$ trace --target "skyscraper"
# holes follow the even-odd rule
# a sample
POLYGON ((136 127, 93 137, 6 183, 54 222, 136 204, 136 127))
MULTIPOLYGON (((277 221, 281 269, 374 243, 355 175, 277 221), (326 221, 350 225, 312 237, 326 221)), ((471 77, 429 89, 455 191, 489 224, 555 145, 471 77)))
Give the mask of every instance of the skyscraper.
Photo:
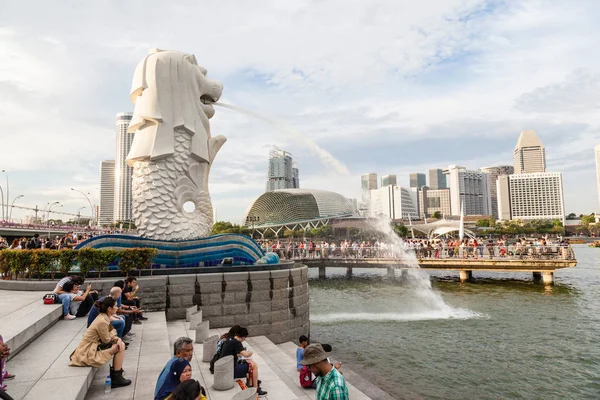
POLYGON ((114 173, 114 182, 115 180, 113 219, 114 222, 122 222, 131 221, 132 217, 132 180, 133 168, 127 165, 126 159, 131 147, 135 133, 126 132, 133 116, 133 113, 118 113, 116 119, 116 149, 114 173))
POLYGON ((418 219, 418 212, 417 207, 414 203, 411 195, 409 189, 395 185, 391 185, 375 189, 370 191, 371 199, 371 204, 370 213, 372 217, 384 216, 393 220, 408 219, 418 219))
POLYGON ((280 189, 299 188, 299 173, 293 162, 292 154, 286 151, 280 149, 274 146, 271 149, 269 153, 269 164, 267 177, 266 192, 280 189))
POLYGON ((426 175, 423 173, 412 173, 409 175, 410 183, 410 187, 413 188, 420 188, 424 186, 426 186, 426 175))
POLYGON ((431 190, 444 189, 448 187, 447 184, 446 177, 444 174, 442 169, 429 169, 429 187, 431 190))
POLYGON ((517 174, 500 176, 497 181, 499 218, 503 220, 517 219, 528 220, 537 220, 560 219, 564 225, 565 220, 564 201, 562 179, 562 173, 539 173, 517 174))
POLYGON ((545 172, 546 168, 545 149, 541 141, 533 130, 527 130, 522 132, 521 132, 514 151, 514 173, 517 174, 530 173, 545 172))
POLYGON ((461 207, 464 207, 464 215, 491 215, 490 186, 490 181, 489 174, 479 171, 468 170, 463 167, 453 165, 448 167, 444 172, 447 175, 450 192, 450 202, 452 215, 457 216, 461 214, 461 207))
POLYGON ((491 211, 492 216, 497 219, 499 214, 498 213, 498 200, 497 187, 496 182, 499 176, 513 174, 514 170, 513 166, 505 165, 500 166, 495 166, 480 168, 480 170, 489 174, 490 178, 490 189, 491 211))
POLYGON ((397 185, 397 178, 395 174, 389 174, 387 175, 383 175, 381 179, 381 187, 384 187, 392 185, 397 185))
POLYGON ((378 188, 377 175, 376 173, 369 173, 361 175, 362 202, 366 209, 368 209, 368 205, 370 202, 370 191, 378 188))
POLYGON ((421 217, 427 218, 436 212, 440 212, 442 217, 451 216, 450 189, 430 189, 426 186, 419 190, 418 194, 419 198, 418 202, 419 204, 419 213, 421 217))
POLYGON ((114 208, 115 198, 114 194, 115 186, 115 160, 106 160, 101 162, 100 167, 100 201, 98 217, 98 225, 109 225, 113 223, 114 215, 114 208))

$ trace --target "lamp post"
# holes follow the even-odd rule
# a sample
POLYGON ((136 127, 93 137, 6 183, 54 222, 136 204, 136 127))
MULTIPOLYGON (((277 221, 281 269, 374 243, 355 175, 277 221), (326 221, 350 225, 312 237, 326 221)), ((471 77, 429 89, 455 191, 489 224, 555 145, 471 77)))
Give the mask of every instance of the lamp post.
POLYGON ((77 215, 76 226, 79 227, 80 213, 80 211, 86 208, 85 206, 78 208, 77 215))
POLYGON ((64 206, 57 201, 50 204, 49 205, 47 213, 48 214, 47 218, 48 232, 48 238, 50 238, 50 222, 49 218, 52 208, 52 207, 56 206, 60 207, 64 206))
POLYGON ((12 212, 14 204, 14 203, 17 199, 22 198, 25 196, 23 195, 17 195, 13 200, 10 207, 10 212, 8 216, 8 218, 9 222, 12 218, 12 212))
MULTIPOLYGON (((4 211, 5 213, 4 199, 4 195, 1 184, 0 187, 0 196, 1 204, 2 216, 2 220, 5 220, 5 216, 4 211)), ((8 203, 8 200, 7 201, 8 203)))
POLYGON ((8 210, 9 204, 9 184, 8 173, 7 171, 3 169, 1 173, 5 173, 6 177, 6 217, 9 218, 8 213, 9 215, 9 208, 8 210))
POLYGON ((252 222, 252 239, 254 238, 255 228, 255 223, 260 221, 260 217, 258 216, 247 216, 246 221, 246 223, 252 222))
MULTIPOLYGON (((89 197, 83 191, 72 188, 70 189, 73 191, 75 191, 81 194, 85 197, 88 202, 91 209, 92 221, 93 224, 95 220, 95 210, 89 197)), ((88 192, 87 194, 88 194, 92 195, 88 192)))

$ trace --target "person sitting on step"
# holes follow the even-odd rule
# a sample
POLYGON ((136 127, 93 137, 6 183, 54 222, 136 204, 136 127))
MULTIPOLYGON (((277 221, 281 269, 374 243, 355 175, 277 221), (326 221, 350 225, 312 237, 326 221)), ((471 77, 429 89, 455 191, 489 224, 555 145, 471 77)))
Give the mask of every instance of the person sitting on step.
POLYGON ((168 396, 166 400, 207 400, 204 390, 198 381, 191 379, 180 383, 172 394, 168 396))
POLYGON ((304 349, 304 358, 300 363, 310 368, 312 373, 317 377, 317 385, 316 400, 349 400, 348 389, 344 378, 330 362, 328 359, 331 353, 325 351, 320 344, 311 344, 304 349))
MULTIPOLYGON (((133 320, 133 324, 142 324, 141 319, 143 311, 139 309, 135 306, 127 305, 122 302, 123 297, 121 293, 121 298, 118 300, 119 304, 119 314, 125 314, 130 315, 133 320)), ((125 288, 125 281, 121 280, 115 282, 114 286, 121 288, 122 292, 125 288)))
POLYGON ((85 366, 99 368, 106 364, 112 358, 114 363, 110 368, 111 387, 116 388, 130 385, 132 381, 122 377, 124 372, 122 368, 125 354, 125 345, 122 340, 118 338, 116 331, 110 323, 111 317, 117 312, 116 301, 111 297, 107 297, 102 302, 98 301, 96 304, 100 312, 93 322, 86 331, 83 336, 80 343, 70 356, 71 366, 85 366))
POLYGON ((223 343, 220 358, 222 358, 230 355, 233 356, 234 370, 234 378, 236 379, 246 377, 251 379, 252 386, 257 388, 257 393, 260 397, 268 393, 261 389, 258 378, 258 366, 255 360, 250 358, 253 354, 252 352, 246 350, 242 343, 248 335, 248 330, 242 326, 236 333, 233 338, 223 343))
POLYGON ((63 284, 62 290, 63 294, 70 297, 69 306, 69 313, 63 317, 68 320, 86 316, 98 298, 97 292, 91 292, 91 284, 87 285, 85 292, 81 292, 79 289, 79 285, 73 281, 69 281, 63 284))
MULTIPOLYGON (((135 334, 130 332, 133 320, 130 315, 120 315, 116 314, 111 317, 111 324, 117 331, 117 335, 125 342, 126 346, 135 334)), ((121 296, 121 288, 117 287, 112 287, 108 295, 115 300, 119 311, 121 296)), ((88 317, 87 326, 89 327, 98 315, 100 310, 94 306, 90 311, 88 317)), ((107 296, 100 298, 101 302, 107 296)))
POLYGON ((164 384, 167 379, 172 365, 176 360, 181 359, 191 362, 193 355, 193 345, 194 341, 188 337, 180 337, 175 341, 174 346, 174 357, 169 360, 161 372, 158 379, 156 384, 154 396, 157 397, 160 389, 164 384))
POLYGON ((157 387, 158 391, 155 395, 154 400, 164 400, 172 394, 179 385, 179 384, 187 380, 191 379, 192 371, 190 363, 186 360, 182 358, 177 358, 170 366, 169 371, 161 386, 157 387))
POLYGON ((122 304, 129 306, 133 306, 140 311, 138 314, 136 319, 143 321, 149 319, 141 315, 141 299, 137 295, 139 288, 136 277, 128 277, 125 282, 125 287, 123 288, 122 299, 122 304))
POLYGON ((238 325, 233 325, 228 332, 222 335, 217 343, 217 349, 215 354, 211 360, 209 366, 209 370, 211 374, 214 374, 214 366, 215 362, 219 359, 222 349, 223 343, 224 343, 234 337, 237 332, 241 327, 238 325))
POLYGON ((85 279, 80 276, 72 275, 61 279, 57 284, 53 292, 58 296, 58 298, 62 304, 63 308, 63 315, 66 319, 75 319, 73 318, 67 318, 69 314, 71 297, 67 291, 67 293, 63 291, 63 287, 65 283, 69 282, 73 282, 79 285, 83 285, 85 279))

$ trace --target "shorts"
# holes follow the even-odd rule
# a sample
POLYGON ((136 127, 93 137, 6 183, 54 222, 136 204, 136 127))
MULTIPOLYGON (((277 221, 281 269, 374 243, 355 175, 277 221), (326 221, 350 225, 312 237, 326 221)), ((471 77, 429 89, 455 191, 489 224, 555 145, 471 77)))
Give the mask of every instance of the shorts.
POLYGON ((234 367, 234 378, 236 379, 241 378, 245 378, 247 373, 248 373, 249 368, 249 364, 246 362, 242 362, 244 363, 236 363, 234 367))

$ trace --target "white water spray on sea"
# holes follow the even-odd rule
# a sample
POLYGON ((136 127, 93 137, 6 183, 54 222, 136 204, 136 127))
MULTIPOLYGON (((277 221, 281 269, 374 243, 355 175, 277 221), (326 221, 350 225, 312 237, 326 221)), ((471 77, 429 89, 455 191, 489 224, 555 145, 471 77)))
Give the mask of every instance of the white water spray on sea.
MULTIPOLYGON (((403 309, 392 313, 387 312, 383 313, 372 312, 364 313, 343 313, 320 315, 314 313, 311 319, 322 322, 329 322, 349 320, 380 321, 412 321, 438 319, 457 319, 476 318, 481 316, 471 311, 454 308, 446 304, 439 293, 433 290, 430 279, 428 274, 420 269, 415 254, 406 250, 402 239, 394 231, 388 218, 379 218, 372 221, 372 229, 384 235, 384 241, 388 244, 396 257, 401 258, 408 267, 408 279, 404 279, 403 286, 410 291, 415 301, 408 301, 403 309)), ((340 174, 345 175, 349 174, 347 167, 311 139, 292 128, 276 120, 253 111, 225 103, 218 102, 212 104, 240 112, 263 120, 289 136, 300 144, 306 146, 314 154, 319 157, 324 164, 332 168, 340 174)))
POLYGON ((314 154, 327 166, 332 168, 340 174, 348 176, 349 172, 346 166, 327 151, 314 142, 312 139, 292 128, 276 120, 253 111, 225 103, 218 102, 212 104, 244 113, 245 114, 258 118, 268 123, 286 134, 291 138, 297 141, 299 145, 305 146, 314 154))

